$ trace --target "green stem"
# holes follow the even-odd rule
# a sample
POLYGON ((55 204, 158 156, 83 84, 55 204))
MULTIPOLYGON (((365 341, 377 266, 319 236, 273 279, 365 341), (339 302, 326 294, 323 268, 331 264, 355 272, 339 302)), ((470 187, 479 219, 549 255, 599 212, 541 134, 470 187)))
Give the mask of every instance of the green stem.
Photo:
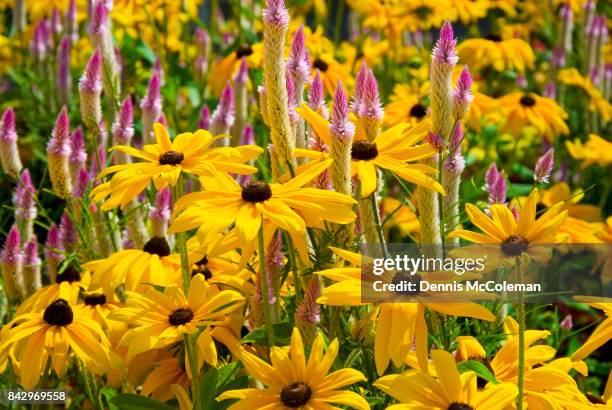
POLYGON ((187 358, 189 362, 190 367, 192 376, 192 384, 191 386, 192 392, 193 410, 200 410, 202 409, 200 397, 199 384, 199 369, 197 357, 197 352, 195 344, 195 336, 184 334, 183 336, 187 358))
POLYGON ((376 193, 371 193, 370 198, 375 225, 382 252, 382 256, 386 257, 387 253, 385 243, 384 236, 380 219, 378 207, 377 208, 376 193))
MULTIPOLYGON (((522 410, 523 408, 524 375, 525 369, 525 313, 524 296, 522 292, 519 292, 519 299, 517 308, 517 312, 519 329, 518 340, 519 340, 518 347, 519 351, 518 354, 518 389, 517 410, 522 410)), ((523 282, 523 277, 522 272, 518 258, 517 257, 516 264, 519 280, 519 284, 523 282)))
POLYGON ((296 261, 295 249, 292 242, 291 238, 287 232, 283 232, 283 235, 288 251, 289 262, 291 267, 294 283, 295 293, 298 301, 301 300, 301 283, 299 275, 299 270, 296 261))
POLYGON ((262 215, 261 222, 258 234, 259 257, 260 271, 261 297, 264 310, 264 319, 266 327, 268 342, 270 347, 274 346, 274 338, 269 299, 269 293, 267 279, 265 248, 263 226, 263 217, 262 215))
MULTIPOLYGON (((176 248, 180 254, 181 268, 183 280, 183 288, 186 295, 188 292, 191 278, 190 269, 187 251, 186 242, 186 234, 183 232, 176 234, 176 248)), ((181 175, 176 184, 173 188, 173 203, 175 203, 182 197, 183 193, 183 179, 181 175)))

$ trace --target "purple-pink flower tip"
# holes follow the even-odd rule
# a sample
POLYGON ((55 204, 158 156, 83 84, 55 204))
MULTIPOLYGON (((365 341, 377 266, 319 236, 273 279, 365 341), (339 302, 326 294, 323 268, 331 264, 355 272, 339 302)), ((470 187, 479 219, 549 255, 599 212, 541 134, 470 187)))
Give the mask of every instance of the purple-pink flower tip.
POLYGON ((314 110, 318 109, 324 102, 324 88, 323 83, 321 79, 319 70, 317 69, 313 80, 311 84, 308 96, 309 103, 309 107, 314 110))
POLYGON ((79 90, 83 92, 97 93, 101 91, 102 60, 102 56, 99 50, 97 48, 90 58, 87 64, 86 69, 81 78, 79 84, 79 90))
POLYGON ((20 244, 20 239, 21 239, 19 231, 16 225, 13 225, 10 230, 4 243, 2 251, 2 259, 4 263, 11 264, 15 264, 21 255, 20 244))
POLYGON ((210 110, 207 105, 203 105, 203 106, 200 111, 200 116, 198 122, 198 128, 201 129, 208 130, 210 127, 211 120, 210 119, 210 110))
POLYGON ((66 107, 64 104, 56 120, 55 126, 52 132, 52 135, 47 147, 47 150, 50 154, 66 156, 70 155, 70 125, 66 107))
POLYGON ((15 120, 14 111, 12 107, 8 107, 4 112, 0 120, 0 140, 10 141, 14 141, 18 138, 15 130, 15 120))
POLYGON ((242 84, 246 84, 248 77, 248 66, 245 57, 242 57, 241 62, 239 69, 234 78, 234 82, 242 84))
POLYGON ((266 0, 266 8, 263 12, 264 22, 270 25, 281 27, 286 27, 289 22, 289 14, 285 4, 284 0, 266 0))
POLYGON ((349 108, 348 97, 340 81, 338 81, 334 96, 333 105, 333 110, 330 127, 330 133, 335 136, 343 140, 352 140, 355 128, 353 123, 349 119, 349 108))
POLYGON ((534 181, 538 183, 548 183, 554 164, 554 148, 550 148, 546 153, 539 158, 535 166, 534 175, 534 181))
POLYGON ((458 59, 456 52, 456 45, 457 41, 454 37, 452 26, 450 22, 446 21, 443 25, 440 31, 440 35, 434 49, 433 56, 434 60, 440 63, 444 63, 453 66, 457 63, 458 59))
POLYGON ((90 35, 94 35, 102 33, 106 29, 106 25, 109 12, 109 10, 104 0, 99 0, 93 5, 89 30, 90 35))
POLYGON ((161 84, 159 76, 157 72, 154 72, 150 78, 148 83, 147 92, 145 96, 141 102, 141 108, 145 110, 161 109, 160 104, 161 104, 160 97, 160 90, 161 84))

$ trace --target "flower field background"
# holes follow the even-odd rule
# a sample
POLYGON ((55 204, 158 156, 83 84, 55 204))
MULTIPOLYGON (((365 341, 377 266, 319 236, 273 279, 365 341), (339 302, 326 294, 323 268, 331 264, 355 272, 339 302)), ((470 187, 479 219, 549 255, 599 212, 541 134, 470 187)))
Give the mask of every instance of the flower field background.
MULTIPOLYGON (((537 245, 562 244, 551 258, 566 258, 568 268, 591 244, 612 244, 611 103, 612 86, 611 7, 606 1, 428 0, 267 1, 59 0, 0 0, 0 227, 2 286, 0 297, 0 390, 56 389, 68 392, 65 404, 1 402, 3 408, 138 409, 432 409, 451 410, 612 408, 611 344, 612 301, 587 295, 552 304, 503 301, 443 302, 418 291, 403 294, 411 303, 367 303, 361 297, 362 273, 372 266, 365 248, 387 252, 388 244, 488 244, 504 262, 499 269, 517 270, 543 257, 537 245)), ((592 263, 598 289, 609 289, 612 253, 599 251, 592 263)))

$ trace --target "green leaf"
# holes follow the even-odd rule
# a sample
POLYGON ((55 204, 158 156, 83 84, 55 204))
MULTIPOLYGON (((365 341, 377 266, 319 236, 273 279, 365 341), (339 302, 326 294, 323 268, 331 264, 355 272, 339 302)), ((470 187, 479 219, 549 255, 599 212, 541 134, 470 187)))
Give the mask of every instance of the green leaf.
POLYGON ((204 375, 200 383, 200 399, 202 404, 201 408, 206 409, 212 409, 216 408, 217 401, 215 400, 216 396, 218 373, 216 368, 210 368, 204 375))
POLYGON ((490 382, 494 384, 498 384, 498 382, 495 378, 494 374, 482 363, 478 361, 474 360, 467 360, 469 361, 460 362, 457 366, 461 374, 468 371, 473 371, 481 377, 490 382))
MULTIPOLYGON (((276 343, 278 345, 286 345, 289 340, 291 336, 292 330, 292 326, 288 323, 282 322, 280 323, 275 323, 272 325, 276 343)), ((267 329, 266 325, 256 329, 251 332, 241 340, 241 343, 253 343, 264 346, 268 346, 267 335, 267 329)))
POLYGON ((216 389, 218 390, 223 387, 224 384, 226 384, 238 369, 241 363, 238 362, 232 362, 218 369, 217 372, 218 373, 217 378, 216 389))
POLYGON ((158 410, 173 410, 174 408, 169 405, 150 398, 134 394, 123 393, 117 395, 110 400, 111 404, 116 406, 122 410, 145 410, 149 409, 158 410))

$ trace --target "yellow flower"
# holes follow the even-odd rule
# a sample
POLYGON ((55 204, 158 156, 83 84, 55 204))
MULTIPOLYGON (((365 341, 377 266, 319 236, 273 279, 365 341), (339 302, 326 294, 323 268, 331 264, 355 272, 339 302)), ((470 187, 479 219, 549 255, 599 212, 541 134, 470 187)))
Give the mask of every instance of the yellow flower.
POLYGON ((128 360, 137 354, 156 348, 162 348, 182 340, 183 334, 194 334, 201 328, 217 323, 223 316, 239 308, 245 299, 236 292, 229 290, 220 291, 207 283, 203 275, 199 274, 193 277, 191 281, 188 296, 184 295, 182 289, 177 286, 167 286, 162 294, 151 288, 143 294, 132 292, 126 292, 127 298, 126 307, 116 310, 110 314, 109 318, 132 324, 136 327, 128 331, 121 340, 120 344, 128 347, 128 360))
MULTIPOLYGON (((491 321, 495 320, 495 316, 484 307, 475 303, 452 303, 446 302, 438 303, 440 298, 430 298, 426 295, 417 294, 413 295, 416 303, 382 303, 375 325, 375 361, 378 374, 383 374, 391 359, 396 366, 401 366, 412 347, 414 341, 419 365, 423 368, 427 368, 427 339, 428 331, 425 321, 425 308, 448 315, 470 317, 491 321)), ((362 306, 366 304, 362 299, 362 255, 336 248, 330 248, 336 255, 351 264, 316 272, 316 273, 337 282, 322 289, 322 295, 317 299, 317 303, 333 306, 362 306)))
MULTIPOLYGON (((432 168, 422 164, 408 164, 409 161, 418 161, 436 155, 437 151, 430 143, 415 145, 426 137, 430 127, 430 121, 423 121, 412 127, 406 123, 402 123, 383 132, 372 142, 366 141, 364 137, 356 138, 364 134, 363 126, 358 126, 356 137, 352 144, 351 153, 351 175, 358 176, 361 184, 361 197, 367 197, 375 191, 377 186, 377 168, 386 169, 403 179, 410 182, 444 194, 444 189, 436 180, 427 175, 437 172, 432 168)), ((308 123, 314 130, 317 135, 326 145, 330 146, 330 138, 329 123, 319 114, 310 109, 307 105, 303 104, 297 111, 308 123)), ((296 156, 317 159, 327 155, 318 151, 313 151, 305 149, 295 149, 296 156)))
POLYGON ((142 396, 151 397, 156 400, 163 402, 170 400, 173 396, 172 386, 178 385, 185 389, 189 388, 191 381, 186 371, 180 365, 178 358, 170 358, 159 361, 157 367, 148 374, 144 382, 140 393, 142 396))
POLYGON ((37 384, 42 374, 48 359, 51 360, 52 367, 58 375, 62 375, 69 363, 69 350, 73 351, 90 370, 98 374, 104 373, 109 366, 108 350, 109 342, 101 328, 97 323, 80 315, 66 300, 61 298, 53 301, 41 312, 24 314, 15 318, 4 327, 0 343, 0 352, 15 346, 15 355, 21 360, 20 369, 21 383, 25 389, 33 389, 37 384))
POLYGON ((339 343, 335 338, 325 352, 321 332, 316 335, 308 359, 305 354, 302 339, 298 330, 294 328, 289 348, 271 347, 271 365, 247 351, 242 351, 241 360, 248 372, 268 388, 262 389, 253 388, 227 391, 219 396, 217 400, 240 399, 237 403, 230 406, 227 410, 254 409, 281 410, 289 408, 297 408, 305 410, 325 409, 332 408, 330 403, 344 405, 355 409, 366 410, 370 408, 365 399, 357 393, 338 389, 366 380, 362 373, 352 368, 345 368, 328 373, 338 353, 339 343))
POLYGON ((77 305, 79 295, 82 290, 86 290, 90 286, 91 276, 88 270, 81 271, 72 264, 64 267, 57 275, 54 283, 46 286, 38 290, 18 306, 15 315, 18 316, 27 313, 36 313, 45 309, 50 301, 58 298, 62 298, 66 300, 72 305, 77 305))
POLYGON ((198 175, 207 175, 212 176, 222 172, 230 172, 240 174, 250 174, 256 172, 256 168, 243 163, 250 161, 262 152, 261 148, 253 146, 211 148, 214 139, 208 131, 199 130, 194 133, 184 133, 177 135, 172 142, 168 133, 162 123, 154 123, 154 129, 156 144, 145 145, 142 151, 128 146, 116 146, 111 148, 144 160, 146 162, 131 163, 111 166, 106 168, 99 174, 98 178, 115 173, 110 181, 100 185, 91 191, 91 195, 96 202, 110 195, 109 199, 102 205, 101 210, 109 210, 119 206, 123 207, 145 189, 152 180, 159 191, 168 185, 175 186, 182 172, 198 175))
POLYGON ((394 86, 393 93, 390 97, 390 102, 385 106, 384 113, 384 125, 391 127, 405 122, 413 125, 413 126, 427 117, 427 107, 424 100, 429 95, 429 88, 428 83, 419 84, 417 81, 413 81, 409 84, 398 84, 394 86))
MULTIPOLYGON (((543 330, 526 330, 524 335, 525 339, 525 352, 524 399, 530 408, 559 408, 565 403, 570 401, 574 403, 579 402, 584 405, 585 401, 572 378, 567 373, 573 368, 585 376, 588 372, 586 364, 580 361, 573 361, 566 358, 552 360, 557 352, 552 347, 537 343, 550 336, 550 332, 543 330)), ((476 338, 469 336, 458 336, 457 361, 473 360, 484 364, 491 372, 498 382, 516 384, 518 376, 518 324, 513 318, 507 317, 504 321, 505 342, 490 360, 483 347, 476 338)), ((491 387, 490 383, 478 376, 476 385, 480 388, 491 387)))
POLYGON ((491 35, 486 38, 473 38, 465 40, 457 46, 457 52, 461 61, 465 62, 473 70, 481 70, 490 66, 497 71, 511 70, 515 70, 520 73, 524 73, 526 69, 533 68, 535 57, 530 45, 522 39, 516 38, 503 39, 496 35, 491 35))
POLYGON ((559 81, 564 84, 577 87, 586 93, 589 98, 589 110, 598 112, 602 116, 602 120, 605 122, 609 121, 612 116, 612 104, 603 96, 601 92, 592 82, 590 78, 582 76, 576 68, 567 68, 559 71, 557 77, 559 81))
POLYGON ((510 132, 515 138, 519 138, 524 128, 528 126, 534 127, 537 131, 539 135, 545 137, 551 144, 559 134, 568 135, 570 130, 564 120, 568 118, 568 114, 553 100, 549 98, 540 96, 530 93, 515 92, 499 98, 499 102, 507 114, 507 119, 503 129, 510 132))
POLYGON ((215 62, 212 66, 208 80, 211 86, 212 95, 219 96, 226 85, 233 77, 238 70, 241 63, 241 60, 244 56, 248 69, 253 70, 262 67, 263 57, 263 43, 260 42, 252 44, 245 43, 239 46, 231 53, 215 62))
POLYGON ((153 284, 165 286, 182 283, 182 277, 180 271, 180 259, 178 254, 171 254, 170 248, 166 240, 160 237, 154 237, 145 244, 143 250, 135 249, 128 249, 117 252, 104 259, 92 261, 82 265, 92 272, 91 288, 102 288, 106 297, 112 297, 117 287, 123 285, 126 291, 144 290, 148 288, 147 284, 153 284))
POLYGON ((577 298, 578 300, 586 303, 593 307, 603 311, 606 317, 597 327, 586 341, 582 345, 582 346, 571 355, 572 360, 577 361, 585 358, 612 339, 612 303, 605 303, 608 299, 598 300, 601 298, 588 298, 577 298))
POLYGON ((432 353, 433 363, 437 378, 432 377, 426 372, 419 370, 412 370, 400 375, 391 375, 382 377, 375 382, 374 386, 397 399, 401 404, 388 407, 387 409, 471 410, 502 410, 511 405, 518 395, 518 390, 515 385, 508 383, 502 383, 491 386, 482 391, 478 391, 476 387, 477 380, 476 373, 470 372, 460 374, 453 357, 449 352, 435 349, 432 353))
POLYGON ((185 195, 175 204, 174 211, 178 215, 169 229, 170 233, 186 231, 197 227, 205 235, 218 233, 234 223, 242 245, 246 245, 256 241, 262 221, 269 221, 276 226, 295 235, 303 235, 307 226, 322 227, 326 221, 342 224, 353 222, 355 215, 350 207, 356 202, 349 196, 331 191, 302 187, 330 166, 331 160, 315 163, 304 172, 282 184, 252 181, 242 187, 230 177, 218 182, 225 184, 222 190, 209 190, 185 195))
POLYGON ((585 145, 578 139, 574 140, 574 142, 566 141, 566 146, 570 155, 574 158, 583 161, 581 167, 585 168, 593 164, 597 164, 601 166, 607 166, 612 163, 612 143, 595 134, 590 134, 585 145))
POLYGON ((401 1, 389 2, 390 13, 396 21, 401 30, 412 32, 419 31, 428 31, 433 28, 442 26, 443 22, 448 19, 453 19, 455 12, 450 1, 446 0, 414 0, 412 1, 401 1))
POLYGON ((470 23, 475 22, 486 16, 490 5, 489 0, 456 0, 452 2, 452 7, 457 19, 466 25, 470 23))

